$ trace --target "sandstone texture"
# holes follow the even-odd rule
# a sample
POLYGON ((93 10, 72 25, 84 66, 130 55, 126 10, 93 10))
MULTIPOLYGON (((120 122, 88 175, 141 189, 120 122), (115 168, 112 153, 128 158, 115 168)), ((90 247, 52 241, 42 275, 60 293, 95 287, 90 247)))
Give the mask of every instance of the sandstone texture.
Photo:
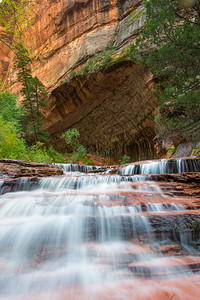
POLYGON ((52 164, 48 163, 38 163, 22 161, 10 159, 0 159, 0 179, 11 178, 30 177, 44 177, 57 175, 61 175, 63 174, 63 170, 52 164))
MULTIPOLYGON (((0 78, 3 80, 5 77, 7 73, 9 66, 9 59, 10 49, 2 42, 0 42, 0 78)), ((4 40, 5 36, 5 35, 2 27, 0 27, 0 35, 4 40)))
MULTIPOLYGON (((155 135, 153 122, 155 113, 156 102, 151 93, 154 84, 151 73, 144 67, 138 66, 129 61, 128 54, 125 60, 120 57, 129 44, 134 41, 145 25, 145 12, 140 0, 109 0, 105 1, 89 0, 80 1, 72 0, 39 0, 36 9, 36 16, 34 24, 25 32, 27 45, 31 50, 31 54, 33 58, 32 71, 43 82, 49 93, 49 108, 44 112, 46 119, 45 128, 52 136, 52 142, 57 149, 67 151, 66 146, 60 138, 62 132, 74 127, 80 131, 82 144, 87 147, 88 151, 102 152, 120 158, 125 153, 129 154, 136 160, 155 157, 155 152, 153 139, 155 135), (91 74, 77 76, 70 81, 70 71, 77 71, 88 62, 88 59, 101 52, 108 44, 113 44, 115 48, 113 63, 108 67, 91 74)), ((0 55, 0 62, 3 67, 1 78, 7 77, 10 84, 9 91, 19 94, 20 87, 16 80, 16 72, 12 70, 12 64, 13 54, 7 50, 4 55, 0 55)))
POLYGON ((125 62, 118 68, 111 67, 101 72, 91 75, 89 79, 85 78, 75 78, 71 85, 64 84, 53 91, 52 94, 60 102, 56 101, 57 105, 50 110, 47 115, 47 120, 52 124, 48 129, 53 138, 55 146, 59 144, 63 151, 65 148, 64 140, 61 145, 60 137, 64 128, 76 127, 80 133, 82 143, 86 146, 89 151, 95 151, 99 153, 112 154, 118 158, 125 152, 134 153, 134 159, 144 159, 147 157, 151 157, 154 152, 153 143, 154 134, 153 125, 153 111, 156 105, 156 100, 151 96, 151 91, 147 83, 149 76, 148 70, 146 70, 129 62, 125 62))

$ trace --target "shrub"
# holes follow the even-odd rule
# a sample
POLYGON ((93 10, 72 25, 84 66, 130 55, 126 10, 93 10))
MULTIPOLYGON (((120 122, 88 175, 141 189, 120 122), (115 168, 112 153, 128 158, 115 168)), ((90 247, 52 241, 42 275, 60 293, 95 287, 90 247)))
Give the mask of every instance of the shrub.
POLYGON ((87 156, 84 156, 86 157, 82 157, 84 158, 82 159, 85 164, 93 166, 94 164, 92 161, 87 158, 87 156))
POLYGON ((83 159, 86 154, 86 150, 84 146, 83 145, 79 145, 79 148, 78 146, 77 151, 74 151, 72 157, 72 163, 76 163, 81 159, 83 159))
POLYGON ((75 128, 71 129, 70 131, 70 129, 66 131, 66 132, 61 135, 61 139, 62 137, 68 145, 72 146, 73 150, 78 148, 79 144, 79 138, 80 134, 78 130, 75 128))
POLYGON ((120 163, 121 164, 125 164, 130 163, 130 156, 124 155, 121 160, 120 163))
POLYGON ((192 151, 192 155, 197 156, 199 157, 200 155, 200 145, 195 146, 197 145, 195 145, 192 151))
POLYGON ((38 142, 34 145, 30 147, 28 152, 29 160, 34 162, 43 163, 50 163, 52 162, 52 158, 49 155, 45 146, 44 147, 44 143, 38 142))
POLYGON ((9 122, 13 122, 11 123, 15 124, 16 128, 19 129, 20 125, 19 126, 20 118, 20 110, 17 106, 17 104, 16 97, 12 94, 8 92, 0 92, 0 115, 4 121, 9 122))
POLYGON ((175 154, 176 150, 176 147, 175 146, 171 147, 168 151, 168 157, 166 158, 170 158, 175 154))
POLYGON ((75 128, 71 129, 70 131, 70 129, 64 133, 63 133, 61 137, 65 140, 66 144, 70 145, 72 147, 73 151, 72 159, 72 163, 76 163, 82 158, 86 155, 86 150, 84 146, 80 144, 79 139, 80 135, 79 131, 75 128))
POLYGON ((52 162, 57 163, 64 163, 65 161, 65 160, 62 154, 57 151, 51 146, 50 146, 47 152, 50 157, 51 157, 52 161, 52 162))
POLYGON ((25 141, 22 139, 18 138, 16 131, 15 124, 11 122, 8 122, 4 121, 2 117, 0 115, 0 157, 3 158, 16 159, 23 160, 27 160, 28 158, 25 141))
POLYGON ((0 114, 0 158, 4 158, 22 160, 31 161, 40 163, 65 162, 63 155, 56 151, 52 146, 47 150, 43 143, 39 142, 32 146, 28 148, 27 147, 24 139, 18 137, 17 133, 16 124, 15 122, 6 122, 0 114))
POLYGON ((70 77, 71 79, 75 77, 76 75, 76 73, 73 69, 70 73, 70 77))
POLYGON ((107 68, 109 65, 112 59, 112 56, 115 51, 115 49, 114 45, 110 44, 112 45, 107 45, 103 51, 96 55, 92 58, 88 60, 87 64, 79 71, 71 76, 72 71, 70 74, 70 78, 74 78, 73 77, 81 74, 90 76, 91 73, 96 72, 100 69, 103 68, 107 68))

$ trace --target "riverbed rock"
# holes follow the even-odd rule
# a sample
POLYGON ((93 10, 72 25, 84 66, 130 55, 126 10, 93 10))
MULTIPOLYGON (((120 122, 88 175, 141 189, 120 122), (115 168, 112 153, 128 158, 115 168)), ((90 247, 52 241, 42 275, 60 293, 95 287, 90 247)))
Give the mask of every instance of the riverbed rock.
POLYGON ((7 177, 11 178, 28 177, 46 177, 50 176, 61 175, 63 174, 63 170, 56 166, 52 164, 48 163, 39 163, 23 161, 18 160, 6 159, 0 159, 0 178, 4 178, 7 177))

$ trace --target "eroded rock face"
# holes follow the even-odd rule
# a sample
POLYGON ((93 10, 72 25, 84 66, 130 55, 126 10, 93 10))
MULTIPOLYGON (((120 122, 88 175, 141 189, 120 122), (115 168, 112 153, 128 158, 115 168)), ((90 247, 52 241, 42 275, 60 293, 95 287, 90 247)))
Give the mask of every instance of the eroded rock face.
MULTIPOLYGON (((0 79, 4 79, 7 73, 9 67, 10 55, 10 50, 4 43, 0 41, 0 79)), ((2 39, 6 39, 6 37, 4 31, 2 27, 0 27, 0 35, 2 39)), ((8 38, 7 41, 8 42, 9 42, 8 38)))
POLYGON ((63 171, 58 167, 52 164, 48 163, 39 163, 23 161, 10 159, 0 159, 0 181, 6 179, 10 180, 10 178, 31 177, 45 177, 59 175, 63 175, 63 171))
MULTIPOLYGON (((103 50, 108 43, 115 43, 117 54, 132 41, 133 41, 143 28, 145 20, 144 10, 140 0, 127 0, 122 1, 116 0, 99 1, 93 0, 76 1, 62 0, 53 1, 49 0, 41 0, 37 8, 35 22, 27 32, 27 46, 31 47, 31 52, 34 53, 32 71, 44 84, 49 92, 49 107, 45 114, 47 122, 44 127, 53 136, 51 141, 58 150, 66 150, 66 146, 60 138, 62 132, 74 127, 80 131, 82 143, 87 147, 88 151, 94 151, 113 155, 119 159, 125 152, 136 160, 155 157, 155 151, 153 146, 154 130, 154 112, 156 105, 156 101, 152 96, 151 91, 154 86, 151 75, 146 68, 137 66, 127 60, 125 62, 117 63, 110 67, 89 76, 80 76, 66 84, 66 80, 71 70, 79 70, 81 66, 85 64, 89 58, 103 50)), ((12 71, 12 60, 11 58, 7 73, 11 84, 10 91, 19 94, 20 87, 16 80, 16 72, 12 71)))
POLYGON ((140 159, 147 157, 152 157, 154 152, 153 143, 154 131, 152 130, 153 126, 153 111, 156 105, 156 101, 151 94, 151 89, 147 84, 150 74, 145 69, 127 62, 117 67, 111 68, 93 75, 89 79, 85 78, 77 78, 70 85, 63 85, 52 92, 52 94, 55 98, 50 105, 47 117, 50 125, 49 130, 52 136, 55 145, 59 145, 63 151, 66 144, 61 144, 60 135, 64 128, 76 127, 80 132, 81 142, 91 151, 102 152, 108 154, 113 154, 118 158, 125 152, 134 154, 135 158, 140 159))
MULTIPOLYGON (((85 0, 81 1, 73 0, 59 0, 55 1, 49 0, 35 0, 39 5, 35 8, 36 12, 35 22, 25 34, 27 38, 27 46, 31 49, 31 53, 34 55, 32 69, 33 73, 38 76, 48 89, 51 92, 58 82, 72 69, 84 62, 91 56, 105 48, 105 46, 113 40, 113 34, 116 27, 123 18, 138 7, 141 1, 135 0, 122 1, 114 0, 101 1, 93 0, 85 0)), ((18 83, 16 83, 16 74, 12 71, 10 66, 8 71, 10 74, 10 79, 12 83, 12 91, 17 90, 18 83)))

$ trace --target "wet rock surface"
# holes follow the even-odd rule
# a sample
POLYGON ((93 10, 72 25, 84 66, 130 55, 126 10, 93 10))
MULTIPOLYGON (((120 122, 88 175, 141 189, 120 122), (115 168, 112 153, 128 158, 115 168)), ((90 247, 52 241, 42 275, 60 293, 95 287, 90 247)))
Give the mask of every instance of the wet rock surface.
POLYGON ((52 164, 44 163, 38 163, 23 161, 8 159, 0 159, 0 178, 4 178, 7 177, 11 178, 28 177, 44 177, 48 176, 61 175, 63 174, 63 170, 62 170, 58 167, 52 164))
MULTIPOLYGON (((3 299, 17 300, 19 294, 22 299, 34 299, 43 300, 48 294, 48 299, 55 299, 62 300, 66 299, 123 300, 159 300, 163 299, 192 300, 198 299, 200 288, 199 282, 200 270, 200 201, 199 184, 200 172, 192 172, 169 174, 152 174, 152 169, 166 171, 168 166, 160 160, 160 166, 153 164, 144 170, 149 170, 150 174, 118 174, 120 167, 90 169, 91 167, 72 165, 59 165, 65 171, 63 176, 22 178, 7 179, 1 187, 0 206, 0 258, 1 264, 0 275, 0 283, 3 299), (15 289, 13 294, 13 285, 15 289)), ((181 167, 181 161, 176 160, 172 164, 181 167)), ((197 168, 193 160, 190 167, 197 168)), ((141 162, 136 164, 143 171, 141 162)), ((135 170, 130 164, 128 170, 135 170)))

